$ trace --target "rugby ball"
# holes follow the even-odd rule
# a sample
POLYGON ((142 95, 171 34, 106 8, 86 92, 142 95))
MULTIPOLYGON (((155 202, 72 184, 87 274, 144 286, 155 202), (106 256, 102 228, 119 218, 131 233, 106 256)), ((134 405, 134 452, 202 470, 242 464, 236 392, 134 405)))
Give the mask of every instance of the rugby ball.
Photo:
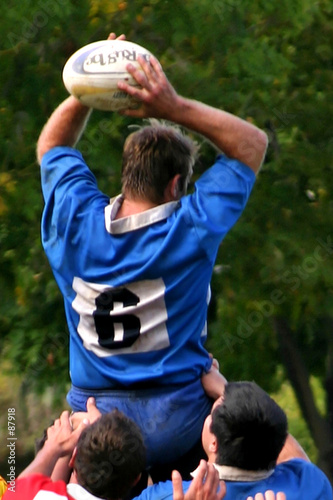
POLYGON ((142 55, 148 61, 152 53, 139 45, 126 40, 102 40, 87 45, 78 50, 69 58, 64 67, 62 75, 63 81, 67 91, 78 99, 84 104, 92 108, 109 111, 117 111, 125 109, 138 108, 139 102, 125 92, 120 90, 117 86, 118 81, 123 80, 133 86, 140 87, 137 83, 127 71, 125 66, 129 63, 139 68, 138 55, 142 55))

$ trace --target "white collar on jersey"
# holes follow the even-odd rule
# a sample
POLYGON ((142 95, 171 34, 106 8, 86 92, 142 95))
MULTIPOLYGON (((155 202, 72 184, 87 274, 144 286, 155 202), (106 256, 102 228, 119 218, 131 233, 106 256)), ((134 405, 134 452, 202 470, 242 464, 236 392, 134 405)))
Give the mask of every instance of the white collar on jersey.
POLYGON ((81 485, 74 483, 70 483, 68 484, 67 485, 67 492, 73 499, 78 500, 101 500, 100 498, 93 495, 82 487, 81 485))
MULTIPOLYGON (((220 480, 224 480, 244 482, 253 481, 257 481, 265 479, 272 475, 275 469, 266 470, 262 471, 250 471, 230 466, 220 465, 213 463, 214 467, 218 471, 220 480)), ((191 473, 192 477, 196 477, 198 468, 191 473)))
POLYGON ((105 226, 107 231, 111 234, 120 234, 142 228, 165 219, 173 213, 179 205, 180 201, 167 202, 137 214, 115 220, 115 217, 123 201, 123 195, 118 195, 118 196, 110 200, 110 204, 105 207, 105 226))

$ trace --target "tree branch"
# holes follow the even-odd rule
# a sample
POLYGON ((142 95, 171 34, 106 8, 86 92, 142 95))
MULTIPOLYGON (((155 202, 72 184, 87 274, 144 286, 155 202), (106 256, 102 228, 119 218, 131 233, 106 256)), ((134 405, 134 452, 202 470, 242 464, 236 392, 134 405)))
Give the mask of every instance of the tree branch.
POLYGON ((309 427, 312 436, 319 452, 319 466, 333 483, 333 437, 328 421, 321 416, 316 405, 311 387, 309 381, 309 374, 299 350, 293 339, 292 332, 285 318, 279 317, 273 317, 273 326, 278 339, 283 361, 290 381, 294 390, 303 415, 309 427))

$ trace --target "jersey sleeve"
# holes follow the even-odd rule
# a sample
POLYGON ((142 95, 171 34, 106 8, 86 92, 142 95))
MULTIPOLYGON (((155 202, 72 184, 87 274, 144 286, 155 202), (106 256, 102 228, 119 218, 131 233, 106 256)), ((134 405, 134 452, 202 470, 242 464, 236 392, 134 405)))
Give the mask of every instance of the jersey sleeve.
POLYGON ((54 147, 43 156, 41 164, 41 179, 42 189, 45 205, 51 202, 57 190, 58 192, 56 199, 61 200, 64 193, 67 193, 69 190, 80 196, 81 203, 85 203, 91 197, 92 193, 96 194, 97 182, 95 177, 88 167, 79 151, 69 147, 54 147))
POLYGON ((203 174, 195 184, 195 189, 194 193, 185 199, 189 215, 196 230, 199 239, 203 247, 211 260, 214 260, 216 256, 216 248, 230 229, 236 222, 242 213, 248 200, 256 178, 252 169, 237 160, 230 159, 222 155, 218 155, 215 164, 203 174))
POLYGON ((72 148, 66 147, 56 147, 44 154, 41 164, 41 177, 42 189, 45 205, 42 218, 42 237, 44 248, 48 246, 58 246, 62 240, 68 240, 71 236, 67 234, 70 229, 78 237, 77 229, 83 226, 79 223, 83 216, 89 216, 92 207, 98 207, 102 211, 109 202, 109 198, 99 191, 95 177, 84 161, 80 152, 72 148))
POLYGON ((13 485, 9 485, 9 487, 3 496, 3 500, 48 500, 52 498, 52 500, 73 500, 72 497, 67 494, 66 487, 66 483, 63 481, 59 481, 53 482, 50 478, 40 474, 33 474, 26 477, 15 480, 13 485))

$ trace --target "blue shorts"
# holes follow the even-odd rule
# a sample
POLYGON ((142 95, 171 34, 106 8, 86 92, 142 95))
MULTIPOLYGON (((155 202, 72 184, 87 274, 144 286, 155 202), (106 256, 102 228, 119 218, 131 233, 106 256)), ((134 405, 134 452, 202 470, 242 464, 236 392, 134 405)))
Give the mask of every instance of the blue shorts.
POLYGON ((67 396, 67 400, 73 411, 86 411, 86 400, 92 396, 96 399, 96 406, 103 414, 116 408, 135 421, 142 431, 147 450, 147 462, 148 466, 168 463, 178 459, 192 448, 200 440, 204 420, 211 410, 212 400, 205 394, 200 379, 186 386, 170 388, 127 390, 86 390, 72 386, 67 396))

